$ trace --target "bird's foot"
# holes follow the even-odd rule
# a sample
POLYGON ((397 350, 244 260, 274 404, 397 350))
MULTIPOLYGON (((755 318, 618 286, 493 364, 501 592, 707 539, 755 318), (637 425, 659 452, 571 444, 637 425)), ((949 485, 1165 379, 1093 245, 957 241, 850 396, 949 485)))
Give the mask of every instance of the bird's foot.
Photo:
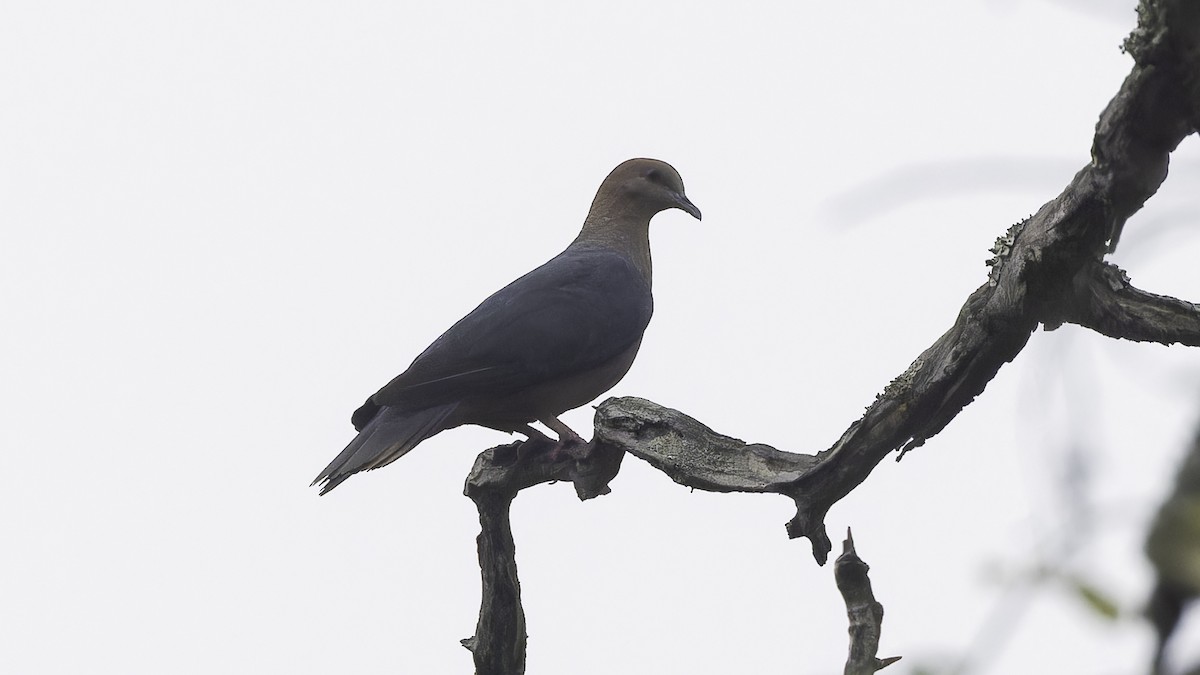
POLYGON ((559 439, 555 440, 529 425, 513 430, 527 436, 527 440, 512 444, 513 460, 505 462, 515 464, 533 460, 544 463, 554 463, 566 458, 578 460, 590 442, 584 439, 556 418, 551 417, 540 421, 559 435, 559 439))
POLYGON ((527 436, 527 440, 514 442, 511 446, 513 457, 511 461, 506 463, 516 464, 523 463, 534 457, 538 457, 552 451, 558 442, 528 424, 513 430, 527 436))
POLYGON ((543 424, 558 434, 560 444, 572 443, 585 444, 588 443, 573 430, 555 417, 550 416, 539 420, 543 424))
POLYGON ((559 461, 564 458, 568 458, 574 460, 578 460, 585 449, 589 446, 589 442, 577 436, 572 439, 561 440, 555 443, 544 456, 544 461, 551 463, 559 461))
POLYGON ((588 447, 589 443, 566 425, 555 417, 551 416, 538 420, 543 424, 558 434, 559 439, 547 454, 547 461, 554 462, 559 461, 565 453, 572 459, 578 459, 577 450, 588 447))

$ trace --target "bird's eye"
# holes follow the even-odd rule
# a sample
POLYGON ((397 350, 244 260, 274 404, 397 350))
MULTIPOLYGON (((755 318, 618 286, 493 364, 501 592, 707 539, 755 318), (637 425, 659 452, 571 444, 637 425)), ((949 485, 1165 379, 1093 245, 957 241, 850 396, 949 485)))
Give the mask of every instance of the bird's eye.
POLYGON ((648 181, 659 184, 663 183, 662 173, 657 169, 652 169, 644 176, 648 181))

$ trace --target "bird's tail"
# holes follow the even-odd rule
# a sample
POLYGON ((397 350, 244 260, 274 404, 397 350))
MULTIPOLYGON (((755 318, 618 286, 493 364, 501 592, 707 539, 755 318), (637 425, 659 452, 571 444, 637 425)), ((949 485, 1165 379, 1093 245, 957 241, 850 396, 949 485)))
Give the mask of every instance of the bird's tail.
POLYGON ((458 405, 454 403, 415 411, 404 411, 385 406, 368 422, 351 442, 315 479, 311 485, 321 484, 320 494, 324 495, 352 475, 358 472, 382 467, 400 458, 425 439, 447 428, 444 423, 458 405))

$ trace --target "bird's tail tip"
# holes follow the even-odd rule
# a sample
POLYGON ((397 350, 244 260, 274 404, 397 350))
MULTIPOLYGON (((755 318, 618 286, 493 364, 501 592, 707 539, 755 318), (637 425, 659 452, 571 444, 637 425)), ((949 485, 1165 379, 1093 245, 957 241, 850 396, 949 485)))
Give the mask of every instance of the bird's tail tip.
POLYGON ((418 411, 407 411, 400 414, 380 414, 371 419, 351 442, 314 480, 309 487, 320 485, 319 496, 326 494, 356 473, 382 467, 401 457, 426 438, 446 428, 443 424, 458 404, 448 404, 418 411))

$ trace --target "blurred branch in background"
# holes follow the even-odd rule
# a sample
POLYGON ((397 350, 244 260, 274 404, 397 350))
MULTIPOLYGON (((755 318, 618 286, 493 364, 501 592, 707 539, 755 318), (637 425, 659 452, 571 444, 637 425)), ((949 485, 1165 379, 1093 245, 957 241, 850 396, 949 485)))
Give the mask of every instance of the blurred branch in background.
MULTIPOLYGON (((1200 593, 1200 430, 1199 428, 1178 471, 1174 488, 1160 508, 1147 537, 1146 554, 1155 570, 1156 580, 1145 611, 1157 631, 1158 641, 1153 661, 1153 674, 1165 673, 1165 657, 1168 646, 1184 612, 1200 593)), ((1200 672, 1200 663, 1191 664, 1192 672, 1200 672)))
POLYGON ((901 166, 885 172, 868 181, 855 185, 854 189, 827 199, 823 205, 822 221, 831 226, 853 226, 916 202, 977 193, 1002 191, 1024 192, 1052 184, 1061 184, 1062 177, 1069 176, 1077 169, 1078 162, 1060 157, 969 157, 901 166))

